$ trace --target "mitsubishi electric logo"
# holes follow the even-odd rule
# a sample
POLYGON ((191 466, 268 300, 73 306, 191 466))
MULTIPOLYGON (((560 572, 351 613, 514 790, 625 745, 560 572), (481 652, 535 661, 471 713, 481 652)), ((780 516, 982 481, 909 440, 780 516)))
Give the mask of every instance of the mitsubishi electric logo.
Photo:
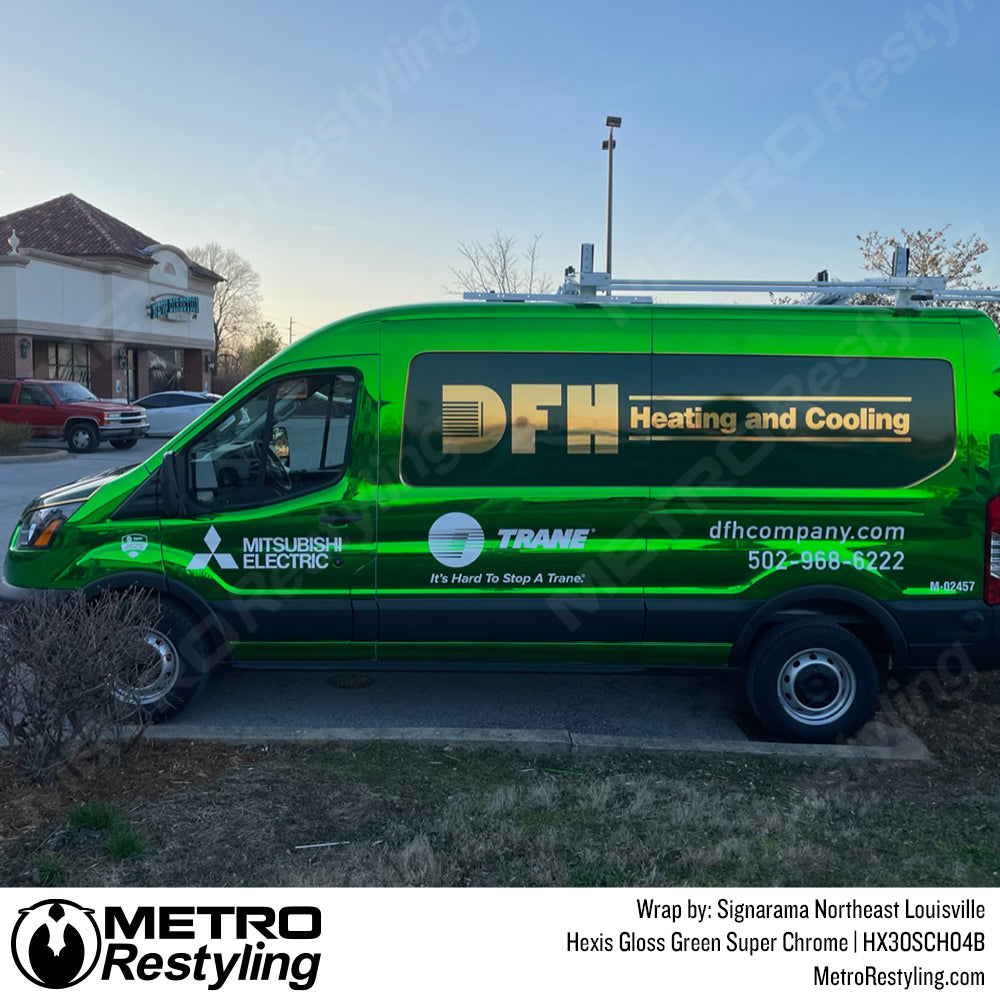
POLYGON ((233 557, 227 553, 220 553, 216 551, 221 541, 221 537, 213 525, 205 535, 204 540, 209 550, 208 553, 193 554, 187 568, 189 570, 202 570, 208 568, 212 559, 215 559, 220 569, 237 569, 238 565, 233 557))
MULTIPOLYGON (((330 553, 339 554, 344 550, 343 537, 309 536, 276 537, 270 536, 243 537, 241 543, 240 562, 231 554, 218 551, 222 538, 213 525, 203 538, 209 552, 193 554, 187 566, 187 570, 206 570, 214 559, 220 569, 269 570, 324 570, 330 568, 330 553)), ((339 559, 334 565, 340 565, 339 559)))
POLYGON ((92 911, 66 899, 47 899, 21 911, 13 932, 11 945, 14 960, 20 972, 33 983, 46 988, 59 989, 75 985, 87 977, 95 967, 101 952, 101 936, 92 911))
POLYGON ((475 518, 461 512, 450 512, 438 518, 431 526, 428 537, 429 550, 436 560, 443 565, 451 567, 464 567, 474 562, 483 551, 485 540, 483 528, 475 518))

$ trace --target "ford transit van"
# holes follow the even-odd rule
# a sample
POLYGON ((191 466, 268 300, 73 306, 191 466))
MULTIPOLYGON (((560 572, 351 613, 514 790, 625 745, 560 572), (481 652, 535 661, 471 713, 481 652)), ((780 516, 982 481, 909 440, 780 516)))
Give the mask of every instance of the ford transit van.
POLYGON ((591 303, 460 303, 389 309, 339 321, 298 341, 264 365, 144 463, 45 494, 26 508, 5 554, 4 595, 20 599, 40 591, 142 589, 157 597, 161 622, 150 637, 160 665, 137 697, 156 718, 182 709, 203 685, 212 664, 442 669, 489 665, 520 670, 709 668, 742 671, 750 703, 770 732, 780 739, 822 741, 853 732, 871 717, 885 676, 921 668, 947 670, 992 667, 997 660, 1000 589, 1000 342, 988 316, 965 309, 618 305, 591 303))

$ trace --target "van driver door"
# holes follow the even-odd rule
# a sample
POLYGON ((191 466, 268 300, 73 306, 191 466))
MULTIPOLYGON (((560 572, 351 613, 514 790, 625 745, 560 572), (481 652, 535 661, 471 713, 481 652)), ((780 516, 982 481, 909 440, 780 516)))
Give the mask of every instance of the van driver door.
POLYGON ((194 591, 209 603, 228 633, 234 660, 296 662, 366 657, 368 651, 351 601, 370 599, 374 591, 374 446, 378 365, 372 356, 354 356, 317 370, 278 372, 242 395, 216 421, 178 449, 173 465, 179 490, 178 511, 161 519, 164 567, 168 580, 194 591))

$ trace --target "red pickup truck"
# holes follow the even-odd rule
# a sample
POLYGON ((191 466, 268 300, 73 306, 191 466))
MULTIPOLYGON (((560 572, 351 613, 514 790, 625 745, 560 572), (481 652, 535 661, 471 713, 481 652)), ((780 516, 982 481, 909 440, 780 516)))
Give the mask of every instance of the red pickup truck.
POLYGON ((80 383, 69 381, 0 378, 0 422, 31 425, 33 437, 64 439, 71 452, 93 452, 102 441, 108 441, 117 449, 130 448, 149 431, 149 423, 145 410, 140 407, 101 400, 80 383))

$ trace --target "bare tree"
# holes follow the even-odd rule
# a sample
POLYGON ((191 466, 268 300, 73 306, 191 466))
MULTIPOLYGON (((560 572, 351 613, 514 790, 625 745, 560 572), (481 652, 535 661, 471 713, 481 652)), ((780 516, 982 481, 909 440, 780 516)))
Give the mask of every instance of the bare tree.
POLYGON ((466 266, 450 268, 457 282, 458 291, 547 294, 552 288, 552 278, 540 272, 538 245, 542 236, 535 234, 525 253, 518 254, 516 238, 497 228, 488 244, 459 242, 458 250, 466 266))
POLYGON ((213 314, 216 357, 231 350, 235 340, 242 334, 249 334, 260 321, 260 275, 245 258, 234 249, 223 247, 219 242, 212 242, 190 248, 185 252, 191 259, 222 276, 225 280, 216 287, 213 299, 213 314))
POLYGON ((896 246, 907 246, 910 251, 909 269, 912 275, 925 276, 944 276, 952 286, 969 287, 983 271, 979 259, 989 248, 986 242, 974 234, 964 239, 960 238, 949 242, 945 235, 951 224, 939 229, 932 229, 911 231, 901 228, 899 238, 886 236, 875 230, 857 238, 863 259, 863 268, 890 277, 893 251, 896 246))
MULTIPOLYGON (((946 234, 949 224, 941 228, 911 231, 901 228, 899 238, 886 236, 875 230, 857 238, 863 259, 863 268, 887 277, 892 275, 892 255, 896 246, 904 246, 910 249, 909 274, 919 276, 943 276, 952 288, 971 288, 982 287, 978 279, 983 270, 979 259, 989 250, 988 243, 975 234, 949 242, 946 234)), ((970 307, 982 309, 1000 326, 1000 303, 985 301, 962 303, 970 307)), ((885 296, 865 295, 854 299, 860 304, 887 304, 892 300, 885 296)))

